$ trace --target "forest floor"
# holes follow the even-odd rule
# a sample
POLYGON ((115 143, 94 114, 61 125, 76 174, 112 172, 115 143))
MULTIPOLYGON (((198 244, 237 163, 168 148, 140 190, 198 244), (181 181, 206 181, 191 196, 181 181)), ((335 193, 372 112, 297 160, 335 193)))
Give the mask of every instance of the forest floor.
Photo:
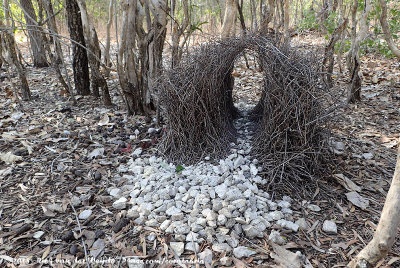
MULTIPOLYGON (((101 267, 129 266, 124 256, 137 256, 142 260, 176 259, 176 255, 171 249, 172 235, 162 231, 157 227, 141 226, 126 218, 126 210, 116 209, 108 190, 113 187, 121 187, 125 182, 120 179, 120 167, 128 163, 136 149, 141 148, 141 158, 157 154, 156 144, 161 135, 152 119, 141 116, 128 117, 116 89, 119 85, 116 74, 112 73, 108 80, 114 107, 104 107, 99 99, 88 96, 77 96, 77 105, 73 106, 68 96, 64 96, 51 68, 35 69, 27 66, 28 81, 33 94, 33 101, 18 103, 8 80, 0 81, 0 152, 2 156, 0 163, 0 267, 7 267, 39 264, 55 267, 64 267, 69 265, 86 266, 86 258, 97 256, 89 261, 95 266, 95 261, 103 261, 101 267), (81 214, 90 211, 88 218, 81 214)), ((334 175, 329 174, 316 181, 316 190, 307 201, 317 205, 310 208, 295 193, 291 196, 293 210, 304 217, 309 226, 306 230, 292 231, 275 224, 270 229, 278 230, 284 239, 283 247, 293 252, 299 251, 312 267, 344 267, 352 257, 370 241, 379 218, 394 170, 396 155, 396 145, 400 135, 400 63, 395 59, 388 59, 369 52, 362 57, 363 86, 361 103, 341 106, 336 109, 332 135, 336 150, 331 164, 335 167, 334 175), (324 220, 333 220, 337 226, 337 233, 328 233, 323 231, 324 220), (345 194, 355 191, 361 196, 361 204, 354 205, 345 194)), ((256 254, 241 259, 233 257, 230 252, 212 252, 212 265, 220 268, 222 257, 227 266, 240 267, 270 267, 281 258, 294 257, 277 251, 268 241, 270 230, 266 230, 262 238, 249 239, 241 235, 239 244, 252 249, 256 254)), ((240 62, 235 69, 236 98, 239 107, 257 101, 256 89, 259 77, 255 67, 249 70, 240 62)), ((347 84, 347 73, 340 74, 336 66, 335 84, 331 94, 344 103, 347 84)), ((400 240, 398 239, 388 256, 376 267, 400 267, 400 240)), ((321 46, 325 40, 321 37, 308 35, 294 38, 293 43, 308 47, 321 46)), ((187 260, 196 260, 198 254, 186 250, 179 258, 187 260)), ((214 248, 205 239, 200 245, 199 252, 214 248)), ((164 263, 164 267, 177 267, 180 265, 164 263)), ((160 267, 157 263, 145 267, 160 267)))

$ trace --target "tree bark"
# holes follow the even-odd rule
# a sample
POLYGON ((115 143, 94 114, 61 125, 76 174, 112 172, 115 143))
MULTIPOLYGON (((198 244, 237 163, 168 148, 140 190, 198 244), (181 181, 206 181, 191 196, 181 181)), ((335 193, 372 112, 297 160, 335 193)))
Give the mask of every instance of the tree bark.
POLYGON ((106 80, 103 76, 100 71, 100 66, 101 52, 98 38, 97 33, 93 25, 90 21, 86 7, 85 1, 81 0, 78 0, 80 11, 84 32, 85 37, 85 41, 88 45, 87 53, 88 55, 88 59, 91 71, 91 80, 92 92, 95 97, 100 97, 99 88, 103 89, 102 90, 103 100, 105 105, 112 105, 106 80))
POLYGON ((398 149, 397 161, 395 170, 389 191, 388 192, 386 199, 378 225, 373 238, 364 249, 360 251, 356 258, 349 263, 348 266, 353 268, 358 267, 373 267, 380 260, 385 257, 393 245, 395 241, 397 230, 400 224, 400 145, 398 149))
POLYGON ((390 32, 390 28, 387 22, 387 5, 385 0, 379 0, 381 7, 381 16, 379 17, 382 28, 384 35, 385 40, 387 43, 390 50, 398 57, 400 57, 400 50, 395 43, 392 37, 390 32))
POLYGON ((182 3, 183 13, 183 20, 180 26, 177 20, 179 16, 175 16, 175 12, 174 7, 171 7, 171 11, 173 19, 171 22, 172 28, 171 38, 172 46, 172 53, 171 66, 172 68, 176 66, 180 61, 182 53, 181 54, 182 47, 180 43, 181 38, 184 34, 186 30, 189 25, 189 9, 188 2, 187 0, 183 0, 182 3))
MULTIPOLYGON (((111 67, 110 48, 110 42, 111 38, 110 37, 111 27, 113 19, 113 12, 114 0, 110 0, 109 4, 108 15, 108 19, 106 27, 106 43, 104 53, 104 60, 105 64, 107 67, 111 67)), ((108 68, 105 72, 106 72, 106 76, 108 76, 110 72, 108 68)))
POLYGON ((347 18, 343 20, 345 21, 340 22, 339 26, 333 32, 329 42, 325 48, 325 53, 322 65, 322 71, 326 73, 325 74, 324 76, 327 84, 330 89, 333 85, 332 76, 334 64, 334 49, 335 45, 342 35, 346 28, 348 23, 348 19, 347 18))
POLYGON ((70 35, 70 38, 75 42, 72 42, 73 54, 73 68, 75 88, 77 93, 81 95, 90 95, 90 83, 89 76, 88 59, 86 49, 85 50, 86 45, 83 32, 82 20, 81 19, 79 7, 76 0, 66 0, 65 2, 67 14, 68 27, 70 35))
POLYGON ((371 0, 365 0, 365 6, 364 11, 360 19, 360 27, 359 31, 353 38, 351 48, 349 52, 348 63, 349 68, 351 76, 351 83, 348 90, 348 94, 347 103, 353 103, 357 102, 361 100, 361 77, 359 76, 360 62, 359 55, 361 42, 363 41, 368 32, 368 28, 367 19, 369 13, 372 7, 371 0))
MULTIPOLYGON (((1 40, 2 39, 4 40, 6 48, 8 51, 8 62, 12 63, 15 67, 17 71, 21 85, 21 91, 23 100, 27 101, 31 99, 31 95, 28 83, 26 78, 25 69, 19 60, 17 54, 16 49, 16 45, 14 37, 11 28, 8 28, 1 32, 0 33, 2 36, 1 40)), ((3 27, 3 23, 0 19, 0 27, 3 27)))
POLYGON ((48 28, 51 34, 55 34, 50 38, 53 42, 54 46, 54 52, 48 51, 51 60, 51 64, 56 73, 58 79, 61 84, 67 92, 71 93, 71 88, 66 82, 62 75, 60 66, 63 60, 63 54, 61 44, 59 39, 57 35, 58 33, 54 14, 53 7, 50 0, 42 0, 47 17, 48 28))
POLYGON ((289 0, 284 0, 284 40, 285 44, 289 44, 290 40, 289 25, 290 21, 289 6, 289 0))
POLYGON ((225 10, 223 23, 221 31, 221 37, 224 38, 231 36, 233 31, 235 18, 236 18, 236 5, 235 0, 226 0, 225 6, 225 10))
POLYGON ((38 27, 38 23, 36 14, 31 0, 20 0, 20 4, 23 10, 25 19, 27 26, 28 33, 30 40, 31 47, 33 58, 33 65, 36 67, 49 67, 46 57, 46 51, 44 45, 44 41, 41 33, 41 29, 38 27))
MULTIPOLYGON (((274 16, 275 8, 275 0, 268 0, 268 8, 262 12, 261 16, 260 29, 260 34, 262 35, 266 35, 268 32, 268 26, 269 24, 272 20, 274 16)), ((262 11, 261 7, 260 9, 260 13, 262 11)))
POLYGON ((122 89, 127 103, 128 114, 138 114, 149 115, 154 111, 155 107, 153 96, 152 81, 162 71, 162 55, 166 32, 167 18, 166 20, 167 0, 158 0, 144 1, 144 7, 139 1, 133 0, 125 0, 121 2, 123 13, 120 40, 121 40, 117 59, 118 63, 117 66, 120 83, 122 89), (146 32, 144 28, 144 18, 148 27, 146 32))

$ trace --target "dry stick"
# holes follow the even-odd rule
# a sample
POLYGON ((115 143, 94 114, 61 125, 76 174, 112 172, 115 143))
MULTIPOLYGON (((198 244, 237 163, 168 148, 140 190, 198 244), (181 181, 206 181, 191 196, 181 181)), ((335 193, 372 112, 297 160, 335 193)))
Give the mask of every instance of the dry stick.
MULTIPOLYGON (((90 268, 90 263, 89 263, 87 251, 86 246, 84 240, 82 236, 82 231, 79 219, 76 211, 71 201, 70 204, 74 212, 76 220, 78 224, 78 227, 80 232, 82 244, 84 249, 85 257, 87 263, 87 267, 90 268)), ((70 196, 72 196, 72 194, 73 193, 69 192, 70 196)))

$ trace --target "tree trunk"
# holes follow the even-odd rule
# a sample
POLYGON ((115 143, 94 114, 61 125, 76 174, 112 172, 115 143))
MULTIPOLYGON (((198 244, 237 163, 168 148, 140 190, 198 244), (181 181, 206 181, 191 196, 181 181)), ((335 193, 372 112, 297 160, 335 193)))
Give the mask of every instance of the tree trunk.
POLYGON ((386 256, 389 251, 394 244, 398 228, 400 224, 400 145, 398 151, 396 167, 389 191, 386 197, 386 199, 378 225, 373 238, 362 251, 360 251, 356 258, 349 263, 348 267, 374 267, 377 262, 386 256))
POLYGON ((88 45, 87 53, 88 55, 88 59, 91 71, 91 83, 93 95, 96 97, 100 96, 99 92, 99 88, 103 89, 102 90, 104 103, 106 105, 112 105, 106 80, 103 76, 100 71, 100 66, 101 52, 98 37, 95 29, 93 25, 90 21, 86 7, 85 1, 81 0, 78 0, 83 27, 84 30, 85 40, 88 45))
POLYGON ((332 76, 334 65, 334 49, 335 45, 342 35, 346 28, 348 23, 348 19, 347 18, 343 20, 345 21, 339 22, 339 26, 333 32, 329 42, 325 48, 325 53, 322 65, 322 71, 326 73, 325 74, 324 76, 327 84, 330 89, 333 85, 332 76))
MULTIPOLYGON (((261 35, 266 35, 268 32, 268 26, 269 24, 272 20, 274 16, 275 8, 275 0, 268 0, 268 8, 261 14, 260 31, 261 35)), ((260 11, 261 13, 261 10, 260 11)))
POLYGON ((80 13, 79 7, 76 0, 66 0, 65 3, 67 14, 68 27, 70 35, 70 38, 75 42, 72 42, 73 54, 73 67, 75 88, 77 93, 81 95, 90 95, 90 83, 89 76, 88 59, 86 49, 85 50, 86 45, 83 32, 83 28, 80 13))
POLYGON ((241 23, 241 28, 243 33, 246 33, 246 28, 243 12, 243 6, 239 4, 239 0, 236 0, 236 7, 238 11, 239 15, 240 25, 241 23))
POLYGON ((398 57, 400 57, 400 50, 395 43, 391 35, 389 26, 387 22, 387 5, 385 0, 379 0, 381 7, 381 12, 380 21, 384 35, 384 37, 387 43, 390 50, 398 57))
MULTIPOLYGON (((113 12, 114 0, 110 0, 109 4, 108 17, 108 21, 106 27, 106 42, 104 54, 104 60, 105 64, 107 67, 111 67, 110 48, 110 39, 111 41, 110 35, 111 27, 113 19, 113 12)), ((105 71, 107 76, 109 75, 109 69, 108 69, 105 71)))
POLYGON ((173 18, 174 18, 171 22, 172 30, 171 37, 172 47, 171 66, 172 68, 178 64, 181 58, 182 54, 180 50, 184 48, 180 46, 180 41, 182 34, 183 36, 186 30, 189 25, 189 9, 188 2, 187 0, 183 0, 182 3, 183 13, 183 20, 180 26, 177 21, 178 17, 179 16, 175 16, 175 8, 171 6, 171 13, 173 18))
POLYGON ((41 29, 38 27, 37 17, 31 0, 20 0, 20 4, 23 10, 25 19, 27 25, 28 33, 30 40, 31 47, 33 58, 33 65, 36 67, 48 67, 48 63, 46 57, 46 53, 44 45, 44 41, 41 33, 41 29))
MULTIPOLYGON (((28 83, 26 77, 25 70, 23 66, 19 60, 16 51, 16 45, 14 37, 10 28, 9 28, 1 32, 0 33, 1 35, 2 33, 2 39, 4 40, 6 48, 8 51, 8 62, 13 63, 17 71, 21 85, 21 91, 23 100, 29 100, 31 99, 31 95, 28 83)), ((3 23, 0 19, 0 27, 3 27, 3 23)))
POLYGON ((236 18, 236 5, 235 0, 226 0, 225 6, 225 10, 223 23, 221 31, 221 37, 224 38, 231 36, 233 31, 235 18, 236 18))
POLYGON ((289 0, 284 0, 284 40, 285 44, 289 44, 290 42, 289 24, 290 23, 289 4, 289 0))
POLYGON ((361 77, 359 76, 360 62, 359 55, 361 42, 363 41, 368 32, 367 18, 372 6, 370 0, 366 0, 365 4, 365 8, 363 13, 360 19, 360 28, 358 33, 353 38, 351 48, 349 52, 350 57, 348 57, 348 64, 351 76, 351 84, 348 90, 348 97, 347 99, 348 103, 353 103, 357 102, 361 100, 361 77))
POLYGON ((58 33, 53 8, 50 0, 42 0, 43 2, 44 8, 46 12, 48 28, 51 34, 55 35, 50 37, 53 42, 54 46, 54 53, 48 51, 51 60, 51 64, 56 73, 58 79, 61 84, 67 92, 71 93, 71 87, 67 84, 62 75, 60 65, 62 64, 63 56, 61 45, 59 38, 56 36, 58 33))

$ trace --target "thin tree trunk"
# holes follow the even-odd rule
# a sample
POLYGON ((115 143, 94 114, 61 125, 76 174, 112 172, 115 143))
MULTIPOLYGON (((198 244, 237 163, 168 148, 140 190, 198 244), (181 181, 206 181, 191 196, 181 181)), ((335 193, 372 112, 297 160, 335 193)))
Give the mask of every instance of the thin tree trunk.
POLYGON ((364 249, 359 252, 355 259, 350 262, 347 266, 352 268, 359 267, 374 267, 377 262, 386 256, 392 247, 395 241, 398 228, 400 224, 400 145, 398 151, 396 166, 390 188, 386 197, 386 199, 378 225, 372 240, 367 245, 364 249))
POLYGON ((398 57, 400 57, 400 50, 395 43, 391 35, 389 26, 387 22, 387 5, 385 0, 379 0, 381 6, 381 10, 380 23, 381 24, 384 35, 384 37, 387 43, 390 50, 398 57))
MULTIPOLYGON (((275 7, 275 0, 268 0, 268 8, 265 10, 264 11, 261 16, 260 31, 261 35, 266 35, 268 32, 268 26, 274 17, 275 7)), ((260 11, 261 13, 261 10, 260 11)))
POLYGON ((289 0, 284 0, 284 40, 285 44, 289 44, 290 42, 289 24, 290 22, 289 5, 289 0))
POLYGON ((184 15, 182 25, 179 25, 177 20, 177 16, 174 15, 175 13, 174 7, 171 6, 171 10, 174 18, 171 22, 172 30, 171 36, 172 46, 172 57, 171 66, 172 68, 178 64, 181 58, 182 54, 180 50, 184 49, 180 45, 180 41, 181 37, 185 32, 187 28, 189 25, 189 10, 188 1, 186 0, 182 0, 183 17, 184 15))
POLYGON ((342 21, 332 34, 332 35, 329 42, 325 48, 325 53, 322 65, 323 69, 321 70, 326 73, 325 75, 326 83, 330 89, 333 85, 332 76, 334 65, 334 49, 335 45, 342 35, 346 28, 348 23, 348 19, 347 18, 342 21))
POLYGON ((350 66, 351 84, 348 90, 348 97, 347 99, 348 103, 352 103, 357 102, 361 100, 361 77, 359 76, 360 62, 359 55, 361 42, 362 42, 367 34, 368 30, 367 18, 370 11, 372 7, 370 0, 366 0, 365 5, 364 11, 360 19, 360 28, 358 33, 356 36, 355 41, 353 38, 351 48, 349 52, 351 56, 349 59, 348 66, 350 66))
POLYGON ((48 63, 46 57, 46 51, 44 45, 44 41, 41 33, 41 29, 38 27, 38 23, 36 14, 31 0, 20 0, 20 4, 23 10, 25 19, 27 26, 33 58, 33 65, 36 67, 48 67, 48 63))
POLYGON ((235 18, 236 18, 236 5, 235 0, 226 0, 225 6, 225 10, 223 23, 221 31, 221 37, 224 38, 231 36, 233 31, 235 18))
POLYGON ((85 1, 81 0, 78 0, 80 11, 84 32, 86 42, 89 48, 87 51, 89 64, 91 71, 91 80, 92 92, 95 97, 100 97, 99 88, 103 89, 102 90, 103 100, 105 105, 112 105, 106 80, 103 76, 100 71, 100 66, 101 52, 98 37, 95 29, 93 25, 90 21, 86 7, 85 1))
MULTIPOLYGON (((21 85, 21 91, 23 100, 29 100, 31 99, 31 95, 28 83, 26 77, 25 70, 23 66, 19 60, 17 56, 16 49, 16 43, 11 28, 8 27, 8 28, 2 31, 1 33, 3 37, 1 38, 5 41, 6 48, 8 51, 8 62, 11 62, 15 67, 17 71, 21 85)), ((0 27, 4 26, 1 20, 0 21, 0 27)))
MULTIPOLYGON (((106 42, 104 54, 104 58, 105 64, 107 67, 111 67, 110 48, 110 42, 111 40, 110 35, 111 27, 113 19, 113 12, 114 0, 110 0, 109 4, 108 15, 108 21, 106 27, 106 42)), ((110 70, 108 69, 105 70, 107 77, 109 74, 110 70)))
POLYGON ((82 20, 81 19, 79 7, 76 0, 65 0, 66 6, 68 26, 70 37, 74 42, 72 42, 73 54, 73 67, 75 88, 77 93, 81 95, 90 95, 90 83, 89 76, 88 59, 86 49, 85 50, 86 45, 83 32, 82 20))
POLYGON ((62 64, 63 56, 61 44, 57 35, 58 33, 53 8, 50 0, 42 0, 44 5, 45 10, 47 15, 47 22, 50 33, 54 35, 50 37, 53 42, 54 46, 54 53, 48 51, 51 61, 52 66, 56 73, 58 79, 61 84, 67 92, 71 93, 71 89, 64 79, 61 73, 60 64, 62 64))
POLYGON ((238 11, 239 15, 239 19, 241 24, 241 28, 243 33, 246 33, 246 29, 245 22, 243 14, 243 9, 242 9, 243 7, 239 4, 239 0, 236 0, 236 7, 238 11))

